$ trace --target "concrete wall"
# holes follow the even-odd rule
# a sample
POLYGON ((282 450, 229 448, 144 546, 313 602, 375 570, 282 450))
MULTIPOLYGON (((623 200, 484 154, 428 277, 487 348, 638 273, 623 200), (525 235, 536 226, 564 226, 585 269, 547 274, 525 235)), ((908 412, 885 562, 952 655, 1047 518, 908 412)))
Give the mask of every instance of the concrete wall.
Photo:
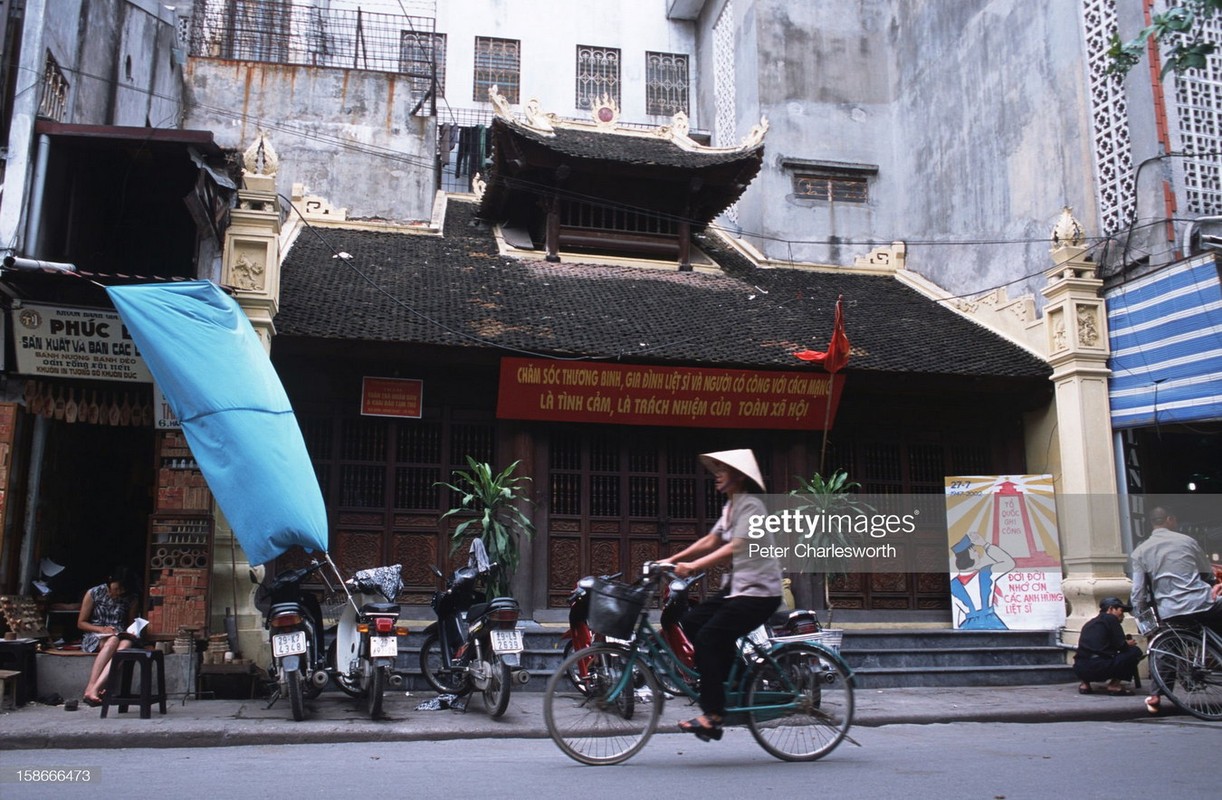
POLYGON ((430 219, 434 193, 434 153, 436 138, 434 118, 409 115, 413 102, 407 80, 391 74, 361 71, 288 66, 216 59, 191 58, 186 70, 188 108, 186 127, 212 130, 219 147, 246 150, 262 128, 267 131, 280 162, 275 189, 287 198, 296 182, 327 197, 335 206, 347 208, 349 216, 404 221, 430 219))
MULTIPOLYGON (((738 135, 744 135, 762 114, 770 120, 765 168, 739 203, 742 234, 770 258, 846 265, 881 241, 904 240, 909 244, 907 267, 956 292, 982 291, 1032 273, 1033 280, 1009 287, 1012 295, 1039 288, 1047 261, 1047 237, 1063 205, 1071 205, 1090 233, 1097 233, 1088 103, 1080 6, 1055 0, 976 0, 948 3, 931 0, 859 0, 850 4, 794 3, 783 0, 734 0, 739 31, 736 62, 738 135), (791 173, 779 165, 786 158, 878 165, 867 207, 793 198, 791 173)), ((710 59, 712 30, 723 3, 708 2, 698 22, 701 59, 710 59)), ((700 86, 701 118, 712 119, 712 86, 700 86)))

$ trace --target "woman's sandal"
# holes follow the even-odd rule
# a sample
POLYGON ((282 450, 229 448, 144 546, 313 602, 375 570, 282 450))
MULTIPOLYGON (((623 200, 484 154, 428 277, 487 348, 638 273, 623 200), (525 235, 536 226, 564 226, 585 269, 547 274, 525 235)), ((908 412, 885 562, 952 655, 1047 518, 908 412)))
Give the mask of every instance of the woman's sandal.
POLYGON ((1153 715, 1159 714, 1160 712, 1161 697, 1157 695, 1151 695, 1145 698, 1145 705, 1147 712, 1153 715))
POLYGON ((702 741, 721 740, 724 731, 719 722, 711 722, 710 726, 702 724, 700 716, 689 720, 680 722, 678 726, 681 731, 693 734, 702 741))
POLYGON ((1095 693, 1093 688, 1090 684, 1084 683, 1079 685, 1078 689, 1078 693, 1082 695, 1087 695, 1095 693))
POLYGON ((1105 693, 1110 696, 1133 696, 1135 692, 1125 687, 1119 687, 1117 688, 1108 688, 1105 693))

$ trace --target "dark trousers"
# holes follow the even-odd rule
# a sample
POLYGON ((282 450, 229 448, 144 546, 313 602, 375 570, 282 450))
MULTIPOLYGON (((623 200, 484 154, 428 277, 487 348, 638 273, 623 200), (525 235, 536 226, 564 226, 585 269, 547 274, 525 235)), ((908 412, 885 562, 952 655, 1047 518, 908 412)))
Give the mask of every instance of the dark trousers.
POLYGON ((1098 655, 1085 658, 1074 658, 1073 670, 1080 680, 1087 683, 1108 680, 1117 680, 1126 681, 1135 679, 1137 665, 1144 655, 1138 647, 1130 646, 1114 656, 1104 656, 1098 655))
POLYGON ((736 640, 764 623, 780 605, 782 597, 757 597, 747 596, 727 597, 727 589, 692 607, 682 621, 683 629, 694 644, 696 666, 700 674, 700 707, 706 715, 724 716, 726 704, 725 683, 737 655, 736 640))

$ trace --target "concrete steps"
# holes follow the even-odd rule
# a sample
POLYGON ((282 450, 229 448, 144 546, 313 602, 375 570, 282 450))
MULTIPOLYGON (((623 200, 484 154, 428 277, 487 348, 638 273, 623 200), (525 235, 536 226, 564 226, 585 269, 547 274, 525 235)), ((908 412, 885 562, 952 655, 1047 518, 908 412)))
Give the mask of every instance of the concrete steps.
MULTIPOLYGON (((923 630, 849 630, 845 631, 841 654, 856 674, 858 688, 1043 685, 1072 682, 1076 680, 1066 661, 1066 650, 1058 644, 1056 632, 923 630)), ((524 623, 526 648, 521 663, 532 673, 530 683, 515 690, 541 691, 563 658, 563 628, 524 623)), ((424 637, 413 632, 401 649, 397 666, 408 691, 431 691, 419 670, 419 649, 424 637)))

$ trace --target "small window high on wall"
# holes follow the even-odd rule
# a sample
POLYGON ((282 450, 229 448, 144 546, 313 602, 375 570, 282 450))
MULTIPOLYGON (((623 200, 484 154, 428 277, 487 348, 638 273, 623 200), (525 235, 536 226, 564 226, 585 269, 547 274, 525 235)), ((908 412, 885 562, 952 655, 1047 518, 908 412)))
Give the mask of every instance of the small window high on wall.
POLYGON ((487 102, 489 98, 488 89, 496 85, 500 94, 511 104, 520 103, 520 41, 487 37, 476 37, 473 100, 480 102, 487 102))
POLYGON ((792 172, 793 199, 841 203, 867 204, 869 200, 869 184, 879 171, 877 165, 795 160, 782 160, 782 166, 792 172))

